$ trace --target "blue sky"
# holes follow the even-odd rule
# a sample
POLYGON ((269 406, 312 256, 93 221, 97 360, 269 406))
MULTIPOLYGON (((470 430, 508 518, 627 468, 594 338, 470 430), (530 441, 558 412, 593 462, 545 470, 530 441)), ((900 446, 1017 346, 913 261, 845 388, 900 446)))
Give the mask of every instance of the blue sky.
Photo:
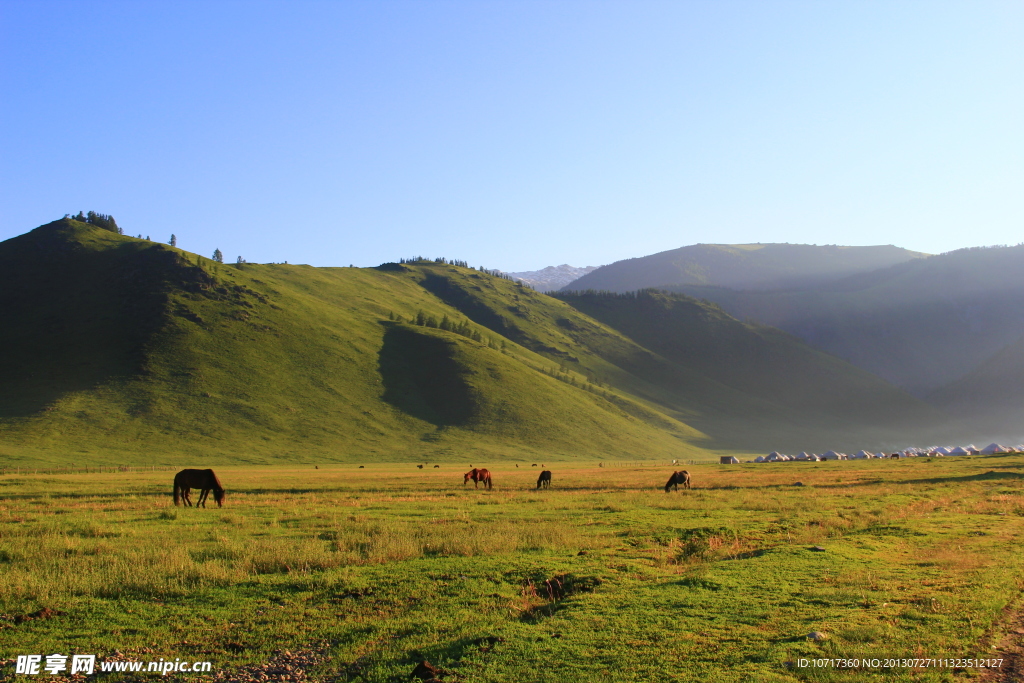
POLYGON ((927 252, 1024 241, 1024 2, 1001 2, 754 2, 452 1, 290 2, 120 2, 0 0, 0 198, 6 208, 0 240, 72 212, 93 210, 113 214, 127 232, 165 241, 175 232, 182 248, 208 255, 220 247, 228 260, 370 266, 405 256, 444 256, 513 272, 557 264, 598 265, 700 242, 741 243, 893 244, 927 252))

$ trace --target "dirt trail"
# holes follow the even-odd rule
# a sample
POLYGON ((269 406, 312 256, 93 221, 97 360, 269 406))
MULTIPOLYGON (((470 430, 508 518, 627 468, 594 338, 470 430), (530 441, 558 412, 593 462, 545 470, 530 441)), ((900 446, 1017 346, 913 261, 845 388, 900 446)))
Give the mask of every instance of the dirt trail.
POLYGON ((1000 634, 992 638, 987 637, 981 642, 993 647, 986 656, 995 659, 1003 659, 1001 668, 983 670, 977 678, 970 679, 990 683, 1019 683, 1024 681, 1024 606, 1017 604, 1014 608, 1008 609, 995 631, 1000 634))

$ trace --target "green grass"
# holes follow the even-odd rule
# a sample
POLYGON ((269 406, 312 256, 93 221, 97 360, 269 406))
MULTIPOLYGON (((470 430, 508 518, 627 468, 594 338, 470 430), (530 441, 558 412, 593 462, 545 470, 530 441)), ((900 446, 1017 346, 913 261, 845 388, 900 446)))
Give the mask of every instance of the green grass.
POLYGON ((167 472, 0 476, 0 658, 36 652, 109 653, 116 649, 142 659, 171 658, 211 659, 218 670, 264 661, 276 650, 324 647, 330 656, 316 675, 377 682, 405 678, 420 658, 458 672, 468 681, 953 680, 952 670, 796 669, 786 663, 814 657, 983 657, 1001 611, 1021 594, 1024 566, 1017 551, 1024 528, 1024 455, 990 457, 724 466, 692 465, 695 490, 667 494, 660 490, 672 467, 597 467, 595 462, 555 465, 552 490, 533 490, 538 468, 476 462, 493 470, 497 487, 489 492, 461 484, 467 462, 439 461, 441 469, 396 465, 217 468, 229 492, 224 509, 173 508, 167 472), (15 621, 44 607, 63 613, 45 620, 15 621), (829 638, 817 644, 804 636, 822 630, 829 638))

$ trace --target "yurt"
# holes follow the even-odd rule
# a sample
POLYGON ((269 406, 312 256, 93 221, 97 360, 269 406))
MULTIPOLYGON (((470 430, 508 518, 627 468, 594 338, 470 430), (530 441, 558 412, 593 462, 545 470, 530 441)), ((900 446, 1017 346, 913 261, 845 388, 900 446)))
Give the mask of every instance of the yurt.
POLYGON ((736 458, 732 456, 720 456, 720 464, 739 464, 740 461, 736 458))
POLYGON ((970 451, 963 447, 958 447, 951 449, 948 455, 953 456, 969 455, 970 451))
POLYGON ((763 456, 759 456, 753 461, 756 463, 762 463, 766 461, 766 458, 763 456))
POLYGON ((871 453, 865 450, 861 450, 850 457, 856 459, 870 459, 875 456, 871 453))
POLYGON ((994 442, 980 451, 981 454, 989 455, 993 454, 1009 452, 1009 449, 994 442))
POLYGON ((821 460, 830 460, 828 461, 845 459, 845 457, 841 457, 841 454, 834 451, 835 450, 831 450, 821 455, 821 460))

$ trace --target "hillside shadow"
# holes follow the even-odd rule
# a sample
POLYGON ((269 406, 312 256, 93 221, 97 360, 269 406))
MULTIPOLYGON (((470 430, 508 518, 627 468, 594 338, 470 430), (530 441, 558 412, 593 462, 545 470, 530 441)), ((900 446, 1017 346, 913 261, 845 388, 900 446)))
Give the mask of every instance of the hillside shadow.
POLYGON ((440 427, 463 425, 473 417, 474 403, 469 387, 464 380, 465 369, 455 358, 455 342, 396 323, 384 323, 385 329, 383 345, 379 353, 379 368, 384 388, 383 400, 409 415, 440 427))

